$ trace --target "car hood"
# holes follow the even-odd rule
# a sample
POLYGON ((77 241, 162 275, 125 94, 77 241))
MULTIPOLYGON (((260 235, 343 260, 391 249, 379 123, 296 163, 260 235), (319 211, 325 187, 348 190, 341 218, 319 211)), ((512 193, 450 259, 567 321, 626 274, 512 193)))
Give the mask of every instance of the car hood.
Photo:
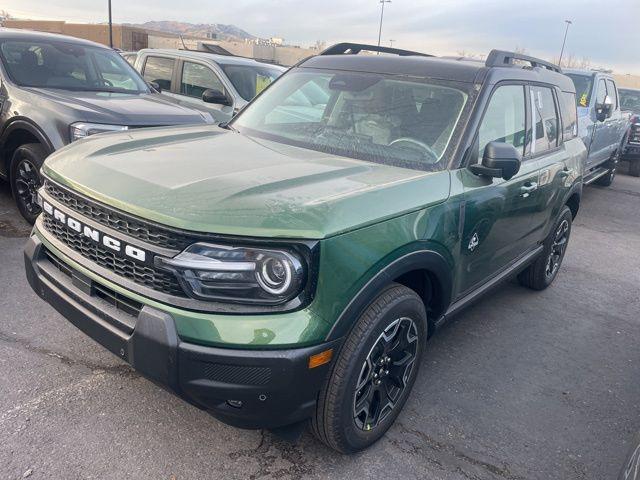
POLYGON ((95 123, 134 126, 151 126, 185 124, 201 124, 211 120, 209 115, 168 101, 159 94, 134 94, 99 92, 68 91, 60 89, 29 88, 25 90, 35 93, 40 101, 44 99, 72 111, 79 121, 95 123))
POLYGON ((449 195, 450 183, 449 172, 425 172, 360 161, 252 138, 213 126, 158 128, 95 135, 58 150, 47 159, 43 168, 45 174, 54 180, 99 201, 134 215, 177 228, 219 234, 318 239, 341 233, 444 201, 449 195))

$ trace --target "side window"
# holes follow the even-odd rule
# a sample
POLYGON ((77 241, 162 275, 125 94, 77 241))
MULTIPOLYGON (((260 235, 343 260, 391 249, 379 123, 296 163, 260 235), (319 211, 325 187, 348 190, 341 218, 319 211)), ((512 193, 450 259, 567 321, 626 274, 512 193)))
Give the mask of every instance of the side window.
POLYGON ((597 93, 596 100, 596 104, 599 105, 603 103, 607 94, 607 92, 605 82, 603 79, 600 79, 598 83, 597 93))
POLYGON ((559 122, 553 95, 552 90, 546 87, 530 86, 533 135, 533 140, 531 148, 531 154, 536 154, 554 148, 558 145, 559 129, 559 122))
POLYGON ((480 158, 486 146, 491 141, 505 142, 513 145, 524 154, 525 134, 525 106, 524 85, 509 85, 500 87, 493 93, 479 129, 478 137, 480 158))
POLYGON ((173 76, 174 66, 175 62, 174 59, 159 57, 148 57, 145 63, 143 76, 146 81, 151 82, 155 82, 164 90, 171 90, 171 80, 173 76))
POLYGON ((618 96, 616 87, 613 81, 609 79, 606 80, 607 87, 607 91, 613 103, 612 109, 615 110, 618 108, 618 96))
POLYGON ((563 123, 563 138, 565 142, 577 136, 577 120, 576 97, 573 93, 567 92, 561 92, 560 97, 560 106, 563 123))
POLYGON ((213 89, 218 90, 223 93, 225 92, 224 86, 212 69, 204 65, 184 61, 180 86, 180 93, 187 96, 195 98, 202 98, 203 92, 208 89, 213 89))

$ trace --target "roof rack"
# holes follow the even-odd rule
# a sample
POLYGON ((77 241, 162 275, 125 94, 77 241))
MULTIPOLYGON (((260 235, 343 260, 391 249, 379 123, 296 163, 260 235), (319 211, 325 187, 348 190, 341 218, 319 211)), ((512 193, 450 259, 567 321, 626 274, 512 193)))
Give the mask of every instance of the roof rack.
POLYGON ((418 52, 381 46, 353 43, 338 43, 322 51, 319 55, 332 55, 353 54, 357 54, 362 51, 366 51, 384 53, 393 54, 401 56, 415 56, 432 57, 432 55, 418 52))
POLYGON ((518 60, 530 63, 531 67, 541 67, 555 72, 562 73, 561 69, 558 65, 530 56, 512 52, 497 50, 492 50, 487 57, 485 64, 488 67, 514 66, 514 60, 518 60))

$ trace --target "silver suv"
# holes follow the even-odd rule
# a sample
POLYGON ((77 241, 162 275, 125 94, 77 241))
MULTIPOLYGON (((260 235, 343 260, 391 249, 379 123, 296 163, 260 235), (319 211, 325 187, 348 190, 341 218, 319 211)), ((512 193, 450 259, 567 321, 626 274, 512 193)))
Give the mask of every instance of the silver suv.
POLYGON ((185 106, 206 111, 212 115, 217 122, 227 122, 246 104, 286 70, 286 68, 242 57, 221 55, 198 51, 167 49, 144 49, 139 51, 134 65, 147 81, 159 86, 162 94, 185 106))

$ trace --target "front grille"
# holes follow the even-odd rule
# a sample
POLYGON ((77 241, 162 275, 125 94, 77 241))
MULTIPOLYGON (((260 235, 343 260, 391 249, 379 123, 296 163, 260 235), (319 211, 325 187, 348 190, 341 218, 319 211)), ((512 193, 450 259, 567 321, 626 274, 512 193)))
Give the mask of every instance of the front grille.
POLYGON ((131 237, 159 247, 176 250, 182 250, 196 241, 196 237, 179 231, 146 222, 123 213, 115 211, 96 202, 91 201, 64 188, 46 179, 45 184, 45 191, 52 197, 69 208, 80 214, 114 230, 131 237))
POLYGON ((173 274, 156 269, 150 266, 140 264, 131 260, 119 256, 105 247, 87 237, 67 228, 48 214, 43 212, 42 219, 44 228, 57 239, 79 254, 98 265, 122 277, 160 292, 175 296, 186 297, 184 291, 179 284, 177 279, 173 274))
MULTIPOLYGON (((99 298, 113 306, 118 310, 137 318, 142 308, 142 304, 126 297, 105 286, 98 283, 93 283, 93 295, 99 298)), ((69 278, 73 278, 73 271, 68 265, 61 261, 49 251, 44 248, 44 252, 47 258, 58 270, 69 278)))

